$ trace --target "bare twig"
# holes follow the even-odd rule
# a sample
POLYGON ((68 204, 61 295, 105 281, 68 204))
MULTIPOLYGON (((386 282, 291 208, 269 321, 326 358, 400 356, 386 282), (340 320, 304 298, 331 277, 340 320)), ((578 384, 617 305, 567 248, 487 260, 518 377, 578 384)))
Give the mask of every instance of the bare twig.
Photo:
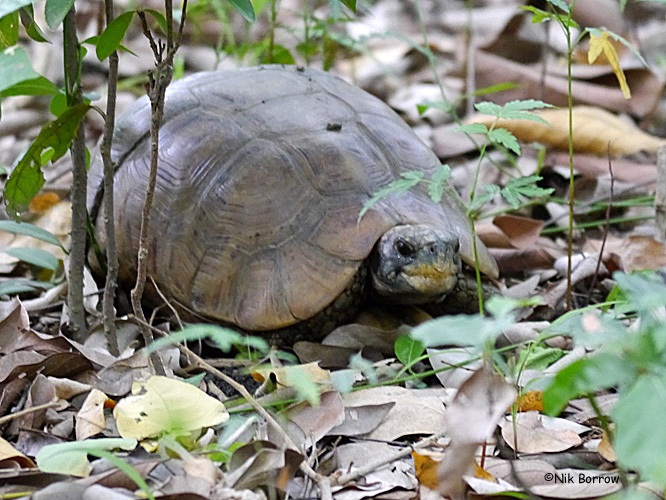
MULTIPOLYGON (((243 385, 224 373, 209 364, 185 346, 180 345, 178 346, 182 353, 189 357, 192 364, 219 378, 234 388, 250 405, 279 435, 287 446, 297 451, 300 451, 297 446, 271 414, 260 404, 256 400, 243 385)), ((320 491, 321 499, 332 498, 330 479, 318 473, 304 460, 300 463, 300 468, 303 473, 318 484, 320 491)))
MULTIPOLYGON (((86 233, 86 194, 87 182, 86 153, 84 125, 81 123, 71 146, 73 180, 71 193, 72 211, 71 246, 70 251, 68 280, 69 284, 67 301, 68 305, 71 329, 73 338, 80 342, 84 340, 87 334, 85 310, 83 303, 83 272, 85 261, 86 233)), ((80 66, 78 44, 75 19, 75 9, 73 4, 65 17, 63 27, 63 34, 65 87, 68 107, 83 103, 83 95, 80 83, 80 66)))
POLYGON ((609 141, 607 150, 608 158, 608 166, 610 177, 610 188, 608 204, 606 210, 604 231, 595 272, 592 279, 592 282, 589 288, 587 299, 587 303, 590 304, 592 293, 597 283, 600 268, 602 261, 610 225, 610 217, 614 194, 614 177, 612 169, 612 163, 610 147, 610 143, 609 141))
POLYGON ((12 420, 32 413, 51 408, 58 406, 61 403, 57 400, 47 403, 35 406, 0 417, 0 426, 12 420))
POLYGON ((392 455, 381 458, 374 462, 368 464, 348 474, 341 476, 334 480, 333 485, 345 485, 378 469, 385 465, 389 464, 404 457, 409 456, 415 450, 435 445, 439 439, 445 435, 446 431, 441 432, 423 439, 416 443, 392 455))
MULTIPOLYGON (((132 307, 136 316, 145 323, 145 316, 141 305, 141 301, 145 287, 147 259, 150 252, 149 238, 150 214, 152 207, 157 174, 159 145, 159 132, 164 110, 165 91, 173 76, 173 60, 182 38, 182 31, 186 16, 187 1, 183 0, 181 22, 177 38, 174 42, 172 11, 172 0, 165 0, 165 7, 167 23, 167 39, 166 48, 163 42, 155 41, 148 27, 144 12, 139 12, 144 34, 149 41, 156 63, 155 69, 149 73, 149 82, 148 95, 151 105, 151 117, 150 138, 151 142, 150 171, 144 206, 142 212, 138 255, 137 262, 137 278, 135 286, 131 292, 132 307)), ((151 357, 156 373, 162 374, 166 373, 157 352, 151 357)), ((141 329, 146 345, 150 344, 153 340, 152 331, 143 325, 141 329)))
MULTIPOLYGON (((117 285, 118 263, 115 234, 114 211, 114 176, 115 166, 111 157, 111 147, 115 123, 116 97, 118 74, 118 56, 115 50, 109 57, 109 72, 104 134, 101 149, 101 153, 104 169, 104 176, 103 181, 104 189, 103 208, 106 239, 106 251, 107 273, 103 299, 103 325, 109 351, 114 356, 119 356, 119 350, 116 335, 114 302, 117 285)), ((106 22, 107 27, 114 18, 114 9, 113 0, 105 0, 106 22)))
POLYGON ((168 300, 162 292, 152 277, 150 277, 151 282, 157 293, 163 301, 166 306, 167 306, 174 316, 177 322, 180 329, 184 328, 183 324, 177 311, 175 308, 168 300))
POLYGON ((666 146, 661 146, 658 151, 657 168, 657 183, 655 195, 656 229, 656 240, 662 242, 666 241, 666 146))

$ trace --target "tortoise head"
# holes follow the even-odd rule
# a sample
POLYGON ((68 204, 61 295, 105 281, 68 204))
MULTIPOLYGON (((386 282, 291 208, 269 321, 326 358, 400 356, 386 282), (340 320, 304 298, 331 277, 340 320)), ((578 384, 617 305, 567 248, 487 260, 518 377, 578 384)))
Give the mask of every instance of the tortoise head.
POLYGON ((394 302, 416 304, 421 303, 436 302, 455 287, 461 266, 460 247, 457 235, 429 225, 399 225, 392 228, 383 235, 376 244, 370 259, 371 282, 375 292, 380 296, 394 302))

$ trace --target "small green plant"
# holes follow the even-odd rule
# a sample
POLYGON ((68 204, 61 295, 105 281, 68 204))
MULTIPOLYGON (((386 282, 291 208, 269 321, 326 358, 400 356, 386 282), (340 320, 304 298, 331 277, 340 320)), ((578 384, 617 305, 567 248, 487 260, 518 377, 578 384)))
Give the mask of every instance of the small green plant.
POLYGON ((585 36, 590 35, 590 47, 588 55, 588 60, 591 65, 600 54, 604 53, 618 79, 625 98, 629 99, 631 95, 615 49, 609 38, 619 41, 633 52, 643 64, 648 65, 638 51, 624 38, 606 29, 588 28, 581 30, 579 25, 573 19, 575 0, 567 3, 563 0, 547 0, 551 11, 545 11, 532 6, 519 7, 532 13, 532 23, 539 23, 554 21, 561 27, 567 42, 567 67, 569 126, 569 207, 567 284, 567 311, 572 308, 572 282, 571 278, 572 268, 574 204, 575 196, 574 190, 573 141, 573 120, 572 65, 573 53, 575 49, 585 36), (579 33, 576 39, 572 38, 575 30, 579 33))
POLYGON ((546 412, 552 415, 560 413, 571 399, 582 396, 589 398, 601 424, 612 438, 612 444, 618 458, 618 464, 625 470, 637 470, 643 479, 653 481, 662 488, 666 488, 666 430, 660 423, 666 413, 666 322, 664 318, 664 305, 666 301, 666 287, 662 273, 646 272, 629 275, 620 272, 613 275, 618 287, 610 294, 620 303, 605 311, 588 310, 588 312, 565 315, 548 329, 549 334, 571 334, 576 345, 595 351, 560 371, 543 395, 546 412), (595 401, 594 394, 602 390, 617 390, 618 400, 610 414, 614 427, 610 426, 608 415, 603 415, 595 401))

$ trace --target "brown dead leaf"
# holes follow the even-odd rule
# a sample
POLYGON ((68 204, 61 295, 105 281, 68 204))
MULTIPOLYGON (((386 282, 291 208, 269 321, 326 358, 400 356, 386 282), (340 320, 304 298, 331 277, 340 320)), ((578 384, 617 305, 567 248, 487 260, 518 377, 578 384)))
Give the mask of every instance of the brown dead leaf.
POLYGON ((509 416, 501 424, 502 435, 507 444, 512 448, 516 447, 516 451, 523 453, 538 453, 563 451, 579 445, 583 442, 578 433, 590 430, 586 427, 563 419, 544 416, 534 411, 516 414, 515 430, 513 420, 509 416))
MULTIPOLYGON (((500 229, 511 247, 524 250, 533 247, 537 241, 545 224, 543 221, 514 215, 498 215, 493 220, 493 225, 500 229)), ((498 247, 497 244, 492 246, 498 247)))
MULTIPOLYGON (((648 192, 653 189, 652 183, 656 182, 657 174, 656 161, 641 162, 637 160, 620 158, 615 158, 612 162, 613 175, 616 181, 632 183, 636 185, 645 185, 643 189, 648 192)), ((574 166, 575 170, 584 176, 595 178, 609 176, 608 158, 595 155, 582 153, 577 153, 574 158, 574 166)), ((568 153, 554 150, 548 152, 545 159, 545 163, 551 165, 564 165, 568 166, 569 160, 568 153)))
MULTIPOLYGON (((582 66, 580 72, 577 65, 572 69, 579 75, 593 75, 589 81, 577 79, 572 82, 572 91, 575 104, 582 104, 600 106, 615 112, 623 112, 642 117, 650 114, 658 104, 663 84, 653 72, 641 66, 622 64, 627 82, 634 94, 634 98, 630 100, 625 99, 609 66, 605 67, 582 66), (603 71, 607 75, 599 75, 603 71)), ((568 103, 568 81, 565 74, 566 68, 560 68, 561 75, 550 69, 544 81, 546 87, 542 89, 541 65, 529 65, 521 64, 485 51, 477 51, 476 56, 476 83, 479 88, 510 82, 517 84, 517 88, 488 96, 495 103, 502 104, 514 100, 534 99, 538 97, 548 103, 566 108, 568 103)))
POLYGON ((368 434, 378 427, 395 404, 393 401, 381 404, 370 404, 359 406, 345 406, 344 417, 344 421, 339 425, 329 431, 328 435, 359 436, 368 434))
POLYGON ((519 407, 518 411, 521 412, 535 411, 542 412, 544 411, 543 395, 543 391, 534 390, 536 391, 529 391, 521 395, 518 400, 519 407))
MULTIPOLYGON (((654 269, 658 269, 666 266, 666 246, 647 236, 635 235, 621 238, 608 234, 604 251, 604 260, 614 254, 620 257, 622 270, 628 273, 638 270, 654 269)), ((601 245, 601 240, 588 240, 584 247, 584 251, 594 255, 598 255, 601 245)))
POLYGON ((292 477, 303 459, 302 455, 291 449, 280 449, 274 444, 268 441, 254 441, 235 450, 232 455, 227 465, 227 473, 224 479, 224 485, 238 489, 250 489, 260 486, 272 485, 278 488, 278 479, 280 479, 280 485, 284 485, 284 476, 292 477))
POLYGON ((544 269, 551 268, 555 260, 551 252, 544 248, 534 248, 525 250, 503 249, 491 249, 491 253, 497 262, 501 274, 510 274, 520 272, 531 269, 544 269))
POLYGON ((617 456, 614 450, 607 432, 604 429, 601 441, 598 448, 598 452, 602 457, 610 462, 617 462, 617 456))
POLYGON ((439 433, 446 429, 446 409, 444 404, 452 398, 455 391, 444 389, 409 389, 391 386, 364 389, 343 395, 343 401, 346 408, 370 405, 383 405, 389 403, 395 404, 378 426, 364 437, 371 439, 393 441, 405 435, 426 435, 439 433))
MULTIPOLYGON (((308 449, 334 428, 343 423, 345 416, 343 402, 340 393, 329 391, 321 394, 319 407, 314 407, 306 402, 301 402, 290 408, 286 413, 288 420, 287 432, 300 449, 308 449)), ((271 436, 271 442, 281 442, 280 436, 271 436)))
POLYGON ((93 388, 86 398, 80 410, 76 415, 76 439, 80 441, 84 440, 101 432, 106 428, 106 419, 104 413, 104 407, 108 397, 101 391, 93 388))
MULTIPOLYGON (((574 148, 576 152, 606 155, 610 144, 610 151, 613 156, 625 156, 643 151, 656 152, 660 146, 666 144, 666 139, 649 135, 636 127, 621 120, 614 115, 602 109, 588 106, 576 106, 573 110, 573 132, 574 148)), ((538 114, 550 125, 523 120, 499 120, 496 126, 510 131, 522 142, 538 142, 562 150, 567 150, 569 138, 568 109, 547 109, 538 114)), ((496 120, 491 117, 477 115, 468 121, 472 123, 483 123, 490 127, 496 120)))

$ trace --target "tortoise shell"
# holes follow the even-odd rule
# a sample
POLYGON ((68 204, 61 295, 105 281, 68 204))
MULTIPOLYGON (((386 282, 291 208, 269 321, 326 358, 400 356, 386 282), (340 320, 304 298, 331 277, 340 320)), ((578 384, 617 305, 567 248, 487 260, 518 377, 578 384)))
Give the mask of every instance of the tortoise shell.
MULTIPOLYGON (((382 234, 398 224, 429 224, 459 234, 462 260, 473 265, 472 229, 458 195, 448 185, 441 203, 431 201, 424 186, 385 197, 356 222, 363 205, 372 195, 407 171, 420 170, 428 177, 438 168, 440 162, 395 112, 378 99, 332 75, 317 70, 277 66, 264 66, 226 71, 202 72, 174 82, 167 90, 160 139, 158 173, 149 235, 151 250, 148 259, 148 273, 168 300, 207 319, 233 324, 250 331, 275 330, 306 320, 321 311, 346 289, 382 234)), ((135 277, 141 214, 149 172, 150 154, 150 104, 144 96, 117 123, 111 156, 117 165, 114 200, 120 284, 133 284, 135 277)), ((91 168, 89 205, 97 221, 97 237, 103 249, 105 241, 100 206, 102 165, 98 157, 91 168)), ((477 241, 481 271, 496 277, 497 267, 484 245, 477 241)))

